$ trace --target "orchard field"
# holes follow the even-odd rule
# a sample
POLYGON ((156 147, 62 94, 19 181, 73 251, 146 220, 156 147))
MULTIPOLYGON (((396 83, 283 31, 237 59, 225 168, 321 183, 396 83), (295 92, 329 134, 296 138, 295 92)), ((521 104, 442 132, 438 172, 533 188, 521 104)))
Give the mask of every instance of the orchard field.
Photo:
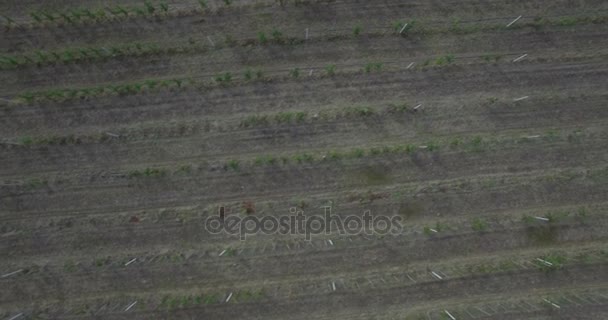
POLYGON ((51 0, 3 0, 0 7, 0 319, 553 319, 608 319, 608 2, 603 0, 401 0, 221 0, 51 0), (362 215, 367 209, 374 214, 404 218, 403 232, 391 235, 341 234, 316 235, 309 241, 297 235, 254 235, 241 242, 238 236, 206 232, 205 219, 220 212, 229 215, 282 216, 292 208, 319 215, 327 205, 337 216, 362 215))

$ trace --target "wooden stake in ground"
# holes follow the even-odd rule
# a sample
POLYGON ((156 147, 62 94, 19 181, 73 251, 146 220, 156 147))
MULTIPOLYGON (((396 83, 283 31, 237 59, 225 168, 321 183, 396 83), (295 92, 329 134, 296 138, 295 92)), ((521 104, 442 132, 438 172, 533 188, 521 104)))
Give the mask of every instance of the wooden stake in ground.
POLYGON ((228 296, 225 301, 227 304, 229 302, 233 294, 232 291, 228 296))
POLYGON ((447 314, 445 315, 447 315, 451 318, 449 319, 456 320, 456 318, 446 310, 443 311, 447 314))
POLYGON ((407 27, 408 23, 405 23, 401 29, 399 33, 400 34, 402 34, 406 27, 407 27))
POLYGON ((23 271, 23 269, 19 269, 19 270, 8 273, 1 276, 0 278, 5 278, 15 274, 19 273, 23 271))
POLYGON ((129 261, 126 263, 125 262, 125 266, 127 266, 131 264, 137 260, 137 258, 133 258, 133 259, 129 261))
POLYGON ((521 15, 519 16, 508 24, 507 25, 506 27, 508 28, 509 27, 519 20, 520 19, 523 17, 521 15))
POLYGON ((544 301, 550 304, 554 307, 558 309, 562 308, 558 305, 552 302, 547 299, 543 299, 544 301))
POLYGON ((126 307, 125 311, 129 311, 131 308, 137 304, 137 301, 134 301, 134 302, 130 304, 130 305, 126 307))
POLYGON ((527 54, 523 54, 523 55, 513 60, 512 62, 517 62, 523 59, 529 55, 527 54))
POLYGON ((529 98, 529 96, 522 96, 524 97, 517 98, 512 101, 521 101, 529 98))

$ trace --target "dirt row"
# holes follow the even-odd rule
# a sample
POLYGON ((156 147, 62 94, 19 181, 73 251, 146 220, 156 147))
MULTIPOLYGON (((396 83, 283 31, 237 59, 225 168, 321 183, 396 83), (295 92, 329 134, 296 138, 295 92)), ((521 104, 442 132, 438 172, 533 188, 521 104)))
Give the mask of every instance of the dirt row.
MULTIPOLYGON (((228 318, 241 314, 246 314, 248 318, 257 319, 277 319, 284 318, 286 314, 295 319, 309 319, 313 317, 321 319, 331 319, 337 317, 344 317, 365 319, 370 314, 382 314, 384 308, 397 305, 404 311, 423 301, 434 301, 451 298, 456 294, 481 297, 489 294, 510 293, 516 294, 530 288, 554 289, 563 286, 564 281, 575 282, 580 287, 590 284, 604 281, 602 274, 606 266, 575 269, 558 274, 554 277, 548 278, 543 275, 523 273, 506 275, 489 278, 482 277, 470 280, 457 280, 418 286, 403 289, 399 288, 390 290, 381 289, 371 290, 361 293, 333 293, 286 302, 272 301, 266 305, 256 304, 243 304, 231 306, 222 306, 199 308, 194 308, 174 313, 179 315, 183 314, 187 317, 195 314, 217 318, 228 318)), ((143 312, 142 319, 147 315, 143 312)))
POLYGON ((504 97, 511 100, 520 96, 539 94, 544 96, 559 93, 568 88, 571 95, 583 94, 597 90, 603 93, 602 81, 607 71, 605 65, 597 60, 559 64, 543 63, 529 64, 481 65, 462 68, 457 66, 418 71, 396 72, 386 72, 366 75, 348 74, 327 78, 293 81, 271 81, 200 90, 187 90, 183 92, 160 92, 128 96, 115 96, 95 98, 88 101, 69 101, 61 103, 46 103, 2 108, 0 133, 11 138, 33 133, 24 128, 47 128, 46 132, 60 132, 58 128, 71 128, 67 133, 81 133, 83 127, 93 128, 110 124, 120 125, 135 121, 141 122, 161 119, 165 121, 201 117, 282 111, 288 108, 292 110, 312 110, 330 105, 347 106, 365 101, 386 101, 388 96, 390 102, 405 101, 413 104, 456 96, 462 98, 484 96, 491 91, 493 97, 504 97), (572 89, 571 82, 576 81, 578 86, 572 89))
POLYGON ((466 35, 453 34, 432 36, 417 36, 402 38, 393 36, 337 40, 328 48, 328 42, 316 42, 303 46, 257 46, 243 49, 239 47, 183 54, 125 58, 96 63, 59 64, 55 66, 22 68, 3 72, 0 79, 7 84, 2 89, 4 94, 14 94, 26 86, 31 91, 57 87, 92 86, 108 83, 170 77, 183 78, 191 77, 208 80, 223 72, 232 72, 236 78, 242 78, 242 73, 248 68, 263 70, 266 75, 283 73, 286 77, 293 68, 301 68, 304 75, 311 66, 320 69, 335 63, 340 70, 361 70, 369 62, 384 62, 384 68, 390 69, 394 62, 417 62, 420 66, 428 59, 434 60, 443 55, 454 54, 457 63, 466 63, 476 57, 480 63, 486 55, 507 55, 503 60, 511 60, 526 52, 535 58, 551 59, 566 56, 579 56, 585 52, 601 55, 596 45, 607 36, 608 25, 589 25, 570 29, 555 27, 540 33, 533 29, 517 29, 510 31, 491 31, 466 35), (559 52, 553 49, 559 45, 559 52))
MULTIPOLYGON (((471 216, 484 217, 491 229, 502 230, 519 225, 524 214, 531 216, 544 216, 550 213, 557 214, 568 212, 571 217, 565 221, 581 222, 587 219, 578 214, 582 211, 591 216, 605 212, 602 196, 606 191, 601 182, 594 182, 593 178, 565 178, 554 174, 540 179, 535 177, 510 181, 513 177, 506 177, 507 183, 497 183, 494 187, 486 182, 475 188, 459 187, 467 182, 461 182, 452 187, 439 187, 436 191, 400 192, 385 200, 376 200, 372 203, 364 203, 351 199, 332 198, 334 214, 339 216, 360 215, 367 209, 376 215, 402 215, 406 220, 404 234, 414 236, 421 233, 424 225, 434 227, 436 222, 442 222, 448 234, 452 232, 470 231, 471 216)), ((147 248, 162 251, 166 243, 177 241, 214 257, 229 245, 244 249, 238 256, 249 257, 264 254, 262 247, 275 248, 267 253, 277 250, 314 250, 320 244, 323 248, 328 245, 321 240, 316 245, 300 247, 299 241, 290 244, 288 239, 279 238, 282 242, 276 250, 276 245, 259 240, 243 243, 238 241, 238 236, 212 235, 204 232, 203 221, 208 215, 217 214, 217 207, 208 209, 202 207, 188 211, 176 209, 155 210, 151 208, 130 212, 109 211, 94 215, 83 212, 72 214, 48 212, 35 215, 39 220, 33 224, 29 215, 18 216, 19 220, 2 224, 7 238, 5 250, 19 249, 21 258, 27 265, 33 256, 23 251, 33 252, 29 247, 35 243, 43 244, 43 251, 37 250, 37 257, 43 260, 48 259, 55 260, 53 253, 72 246, 69 256, 87 254, 78 248, 95 246, 99 255, 115 255, 114 249, 104 249, 103 244, 132 244, 124 248, 125 260, 131 254, 137 256, 147 256, 155 253, 146 253, 147 248), (140 222, 132 223, 132 217, 137 217, 140 222)), ((265 209, 261 202, 255 203, 259 215, 285 214, 289 209, 272 205, 272 209, 265 209)), ((305 214, 320 214, 324 211, 306 198, 308 208, 304 208, 305 214)), ((16 265, 6 265, 6 269, 17 269, 24 266, 16 265)), ((236 214, 242 211, 240 204, 235 210, 227 211, 236 214)), ((348 241, 366 240, 356 237, 348 241)), ((333 240, 340 246, 338 239, 333 240)), ((87 259, 81 257, 74 260, 87 259)))
MULTIPOLYGON (((144 201, 158 205, 171 205, 175 201, 190 199, 187 203, 202 201, 217 201, 228 192, 235 192, 234 198, 241 197, 251 191, 250 197, 268 195, 278 188, 293 195, 309 186, 317 190, 327 190, 339 186, 365 186, 365 181, 352 181, 354 177, 360 177, 360 170, 366 167, 365 162, 376 158, 377 168, 385 170, 397 183, 461 177, 471 174, 484 174, 500 172, 524 172, 541 168, 549 162, 556 168, 593 166, 595 160, 604 163, 606 155, 603 135, 572 143, 565 141, 544 144, 540 153, 538 144, 520 144, 486 152, 454 151, 420 151, 405 156, 398 154, 349 160, 336 165, 335 161, 321 161, 311 164, 282 166, 277 164, 252 168, 241 172, 222 168, 223 164, 207 166, 204 171, 138 179, 127 176, 132 168, 121 172, 78 172, 56 177, 46 177, 49 186, 31 189, 27 184, 21 187, 2 186, 6 201, 1 208, 13 213, 35 211, 58 210, 53 203, 66 201, 71 204, 67 211, 82 209, 93 205, 98 208, 106 207, 104 197, 114 197, 113 203, 123 210, 144 201), (83 203, 78 194, 92 191, 90 197, 83 203), (286 178, 295 183, 284 188, 280 187, 286 178), (564 157, 564 152, 574 152, 572 157, 564 157), (157 195, 153 199, 141 198, 151 194, 157 195), (259 190, 259 186, 264 186, 264 191, 259 190), (221 186, 213 185, 222 181, 221 186)), ((178 170, 177 165, 169 170, 178 170)))
MULTIPOLYGON (((29 0, 19 1, 12 1, 12 0, 0 5, 4 12, 10 13, 10 16, 17 21, 30 22, 36 22, 29 13, 46 11, 50 13, 69 12, 72 8, 85 9, 95 11, 105 8, 113 8, 120 6, 126 9, 139 8, 145 8, 143 0, 111 0, 107 1, 91 0, 84 1, 72 0, 57 0, 50 2, 41 3, 29 0)), ((272 10, 276 3, 271 0, 257 0, 253 1, 243 0, 231 0, 228 6, 224 0, 206 0, 207 6, 207 13, 223 14, 231 12, 241 12, 239 11, 255 8, 257 12, 264 9, 272 10)), ((149 1, 156 9, 156 13, 155 17, 194 15, 198 12, 202 13, 200 4, 195 0, 163 0, 169 7, 168 14, 160 11, 160 5, 161 1, 149 1)), ((137 18, 142 16, 135 16, 132 11, 127 20, 137 18)), ((109 20, 126 20, 122 15, 109 20)), ((88 24, 93 24, 95 21, 87 20, 88 24)), ((33 27, 40 27, 40 24, 34 23, 33 27)), ((108 17, 112 17, 107 10, 108 17)), ((315 2, 325 2, 323 0, 315 2)))
POLYGON ((439 97, 433 100, 424 100, 433 107, 416 109, 411 101, 372 101, 368 104, 334 105, 311 110, 286 108, 281 112, 210 116, 170 121, 152 121, 121 126, 93 127, 87 131, 77 132, 59 128, 46 132, 21 130, 22 136, 5 139, 4 151, 18 155, 35 151, 44 146, 80 145, 84 148, 96 144, 119 145, 137 142, 191 140, 203 141, 210 138, 219 139, 231 132, 237 141, 245 136, 263 137, 275 134, 279 139, 295 132, 302 132, 305 139, 310 135, 352 131, 353 127, 360 130, 379 129, 390 131, 400 130, 404 138, 415 136, 421 138, 435 131, 438 137, 448 134, 466 134, 486 132, 489 128, 500 129, 509 133, 522 128, 524 122, 530 127, 545 128, 552 124, 561 124, 560 128, 567 130, 573 126, 565 120, 575 119, 577 123, 593 123, 602 121, 604 108, 600 108, 608 95, 600 90, 581 95, 571 96, 566 95, 534 96, 521 101, 509 101, 507 97, 480 96, 473 99, 461 96, 439 97), (32 139, 31 145, 24 144, 22 140, 28 137, 32 139), (281 117, 287 113, 291 113, 287 120, 281 117), (108 135, 104 130, 113 132, 115 136, 108 135), (527 118, 528 113, 536 116, 527 118), (303 118, 298 119, 300 112, 303 118))
MULTIPOLYGON (((389 188, 376 186, 357 192, 350 190, 342 193, 310 194, 303 198, 296 198, 286 203, 275 201, 256 201, 254 204, 258 215, 280 215, 289 212, 290 207, 299 206, 308 214, 319 214, 323 212, 323 207, 331 203, 335 214, 340 216, 361 215, 364 210, 369 210, 375 214, 390 215, 401 214, 409 224, 436 219, 442 220, 473 215, 480 215, 492 219, 495 214, 497 218, 511 217, 518 221, 522 217, 517 214, 538 215, 542 216, 553 211, 575 213, 581 210, 589 210, 593 212, 602 212, 601 199, 602 188, 590 177, 581 172, 562 176, 558 171, 546 176, 537 176, 538 173, 521 175, 507 175, 496 177, 475 177, 439 183, 394 185, 389 188), (369 194, 376 195, 377 199, 369 200, 369 194), (499 204, 490 204, 499 200, 499 204)), ((243 214, 243 202, 224 202, 219 204, 211 204, 189 208, 143 208, 139 210, 83 215, 85 214, 53 212, 36 213, 37 220, 36 224, 31 224, 29 215, 23 214, 16 217, 3 217, 3 227, 7 235, 18 232, 25 233, 35 232, 39 236, 50 236, 53 232, 62 231, 62 237, 73 236, 69 228, 80 228, 95 232, 95 227, 144 230, 149 228, 162 229, 163 223, 176 224, 193 223, 198 224, 200 220, 216 214, 220 205, 225 207, 228 214, 243 214), (132 216, 139 217, 138 228, 127 223, 132 216)), ((208 242, 222 240, 223 236, 209 236, 208 242)))
MULTIPOLYGON (((460 298, 461 302, 488 297, 495 298, 502 297, 508 299, 524 294, 534 287, 541 297, 558 288, 565 291, 596 290, 603 288, 596 284, 604 281, 605 265, 594 265, 592 266, 577 266, 558 271, 549 277, 536 271, 507 273, 491 277, 474 277, 427 283, 389 289, 383 288, 372 289, 361 292, 329 292, 305 297, 274 299, 252 303, 235 303, 212 305, 175 310, 163 314, 167 316, 178 316, 186 318, 203 316, 222 319, 245 314, 249 318, 258 319, 281 319, 287 314, 298 319, 308 319, 312 316, 322 319, 329 319, 333 317, 366 318, 371 314, 388 316, 398 310, 405 314, 415 306, 423 305, 429 307, 431 303, 440 304, 444 302, 453 303, 460 299, 455 298, 457 292, 466 295, 467 299, 460 298), (577 283, 564 288, 563 282, 577 283)), ((145 305, 126 313, 122 310, 105 315, 114 318, 126 316, 146 319, 159 312, 145 305)), ((103 316, 103 311, 96 316, 103 316)))
POLYGON ((533 21, 535 16, 563 16, 581 14, 590 14, 595 15, 608 9, 605 2, 597 0, 585 0, 574 3, 565 0, 555 1, 540 0, 523 2, 507 3, 496 1, 481 4, 477 1, 458 1, 458 6, 447 2, 437 3, 420 2, 404 4, 398 1, 392 0, 381 4, 356 2, 347 2, 343 5, 322 4, 283 8, 271 7, 264 9, 253 7, 244 7, 226 10, 221 14, 196 14, 171 18, 140 18, 96 24, 85 24, 76 28, 71 26, 34 28, 30 30, 15 28, 8 31, 0 47, 1 51, 16 50, 47 49, 63 45, 78 46, 97 44, 124 43, 135 41, 162 41, 179 38, 184 39, 200 39, 205 42, 208 35, 216 39, 224 39, 226 35, 239 38, 256 38, 257 32, 264 31, 269 35, 275 27, 288 36, 304 37, 305 29, 309 28, 310 37, 338 30, 342 33, 350 34, 355 25, 361 25, 364 30, 378 29, 393 33, 394 23, 416 20, 436 25, 451 26, 454 21, 460 21, 472 23, 497 22, 505 25, 519 15, 526 14, 523 23, 533 21), (483 11, 492 11, 493 15, 480 17, 483 11), (593 12, 586 8, 594 8, 593 12))
MULTIPOLYGON (((349 262, 345 260, 346 265, 336 270, 344 271, 349 270, 355 271, 364 265, 369 266, 383 267, 397 266, 414 261, 437 260, 438 258, 457 257, 463 252, 472 253, 473 248, 481 254, 498 250, 506 250, 539 245, 538 241, 531 232, 537 232, 530 227, 474 235, 471 231, 454 235, 435 237, 390 237, 372 244, 368 241, 356 242, 352 245, 331 247, 323 251, 317 250, 279 254, 273 253, 251 257, 219 258, 215 255, 206 256, 203 260, 208 260, 201 269, 197 260, 174 264, 172 268, 184 271, 184 267, 191 271, 176 273, 191 278, 192 273, 203 272, 196 278, 209 285, 211 281, 237 281, 242 277, 253 280, 246 270, 259 269, 259 277, 265 277, 270 272, 278 272, 276 276, 294 276, 297 269, 302 275, 311 273, 320 274, 334 268, 333 260, 358 259, 362 256, 373 257, 373 261, 349 262), (235 271, 223 275, 219 278, 218 272, 223 269, 235 271), (406 248, 421 248, 425 246, 428 250, 410 250, 406 248), (452 244, 446 248, 444 242, 449 239, 452 244), (207 276, 211 279, 204 280, 207 276)), ((604 239, 601 231, 605 226, 605 219, 598 217, 583 224, 552 226, 556 236, 550 241, 583 241, 604 239)), ((135 272, 138 276, 150 277, 152 272, 168 272, 165 267, 137 263, 124 272, 135 272)), ((61 265, 59 258, 65 259, 66 255, 46 246, 46 254, 53 253, 54 263, 61 265)), ((182 230, 175 233, 165 224, 166 232, 175 234, 184 233, 192 235, 196 233, 185 230, 193 228, 177 227, 182 230)), ((129 241, 115 238, 123 249, 130 247, 129 241)), ((15 278, 15 284, 22 285, 30 276, 15 278)), ((132 232, 131 237, 139 239, 148 246, 155 246, 132 232)), ((63 247, 68 256, 79 248, 63 247)), ((177 239, 162 237, 163 241, 185 243, 177 239)), ((51 283, 62 282, 50 274, 45 278, 49 280, 54 279, 51 283)), ((124 271, 116 269, 107 275, 111 277, 124 271)), ((109 245, 104 241, 105 247, 116 247, 116 245, 109 245)), ((104 273, 94 272, 90 274, 100 276, 104 273)), ((127 283, 126 279, 117 283, 127 283)), ((45 275, 49 272, 43 271, 45 275)))
MULTIPOLYGON (((222 194, 235 187, 234 179, 239 179, 241 175, 226 175, 220 180, 227 184, 227 190, 214 184, 211 176, 196 178, 174 178, 166 180, 124 184, 120 183, 87 184, 42 192, 24 194, 6 199, 6 218, 27 214, 35 217, 73 212, 81 215, 95 213, 107 213, 140 208, 145 200, 145 207, 165 207, 180 204, 206 204, 225 200, 263 199, 271 196, 275 197, 292 198, 303 194, 303 190, 322 192, 341 190, 347 191, 356 188, 369 188, 369 180, 360 178, 361 165, 354 165, 338 170, 318 166, 309 170, 273 169, 273 173, 259 176, 257 185, 248 185, 229 198, 222 194), (299 182, 287 187, 278 182, 286 179, 299 182), (204 181, 214 189, 206 189, 194 181, 204 181), (265 191, 252 192, 264 185, 265 191), (67 207, 62 203, 71 203, 71 208, 67 207), (21 207, 7 207, 14 205, 21 207)), ((524 149, 522 153, 507 149, 492 155, 476 154, 464 156, 459 153, 435 154, 435 160, 415 170, 409 165, 395 165, 397 159, 385 162, 383 169, 374 168, 381 171, 390 168, 402 168, 390 170, 391 180, 385 178, 384 183, 419 183, 433 179, 446 179, 484 173, 511 172, 529 172, 543 165, 507 169, 514 158, 521 158, 523 153, 532 164, 537 160, 524 149)), ((79 247, 84 245, 101 246, 105 241, 131 243, 137 239, 149 245, 155 242, 161 243, 165 241, 154 232, 149 240, 142 240, 148 229, 159 231, 169 237, 173 235, 165 225, 146 224, 140 228, 127 222, 129 217, 123 216, 124 227, 114 227, 117 232, 109 234, 88 223, 81 226, 89 231, 83 236, 78 223, 74 229, 69 230, 74 222, 66 221, 67 230, 62 231, 63 237, 38 231, 33 239, 28 233, 11 237, 5 244, 5 249, 22 252, 43 249, 48 251, 51 245, 59 249, 65 247, 64 240, 79 247), (45 245, 37 249, 31 248, 33 240, 45 245)), ((570 178, 569 185, 563 182, 530 187, 514 193, 512 202, 504 202, 505 206, 545 203, 556 201, 561 204, 595 202, 602 200, 601 176, 588 178, 583 176, 580 183, 572 184, 575 179, 570 178), (568 197, 559 197, 561 191, 573 193, 568 197), (536 191, 523 198, 516 198, 527 192, 536 191)), ((572 150, 556 148, 553 157, 546 147, 545 153, 535 155, 543 158, 544 164, 551 163, 552 167, 568 167, 576 164, 584 166, 599 160, 588 151, 579 158, 564 159, 559 155, 572 150)), ((192 223, 190 232, 176 232, 187 239, 192 236, 196 239, 205 235, 197 233, 203 225, 192 223)), ((466 208, 454 209, 448 201, 443 208, 437 205, 436 210, 445 210, 448 214, 451 209, 466 213, 466 208)), ((491 193, 486 196, 490 203, 497 198, 497 194, 491 193)), ((178 221, 169 224, 180 230, 184 225, 178 221)), ((509 193, 501 192, 499 199, 507 200, 509 193)), ((459 201, 456 196, 454 204, 458 208, 459 201)), ((606 156, 600 152, 599 159, 606 156)), ((197 242, 191 239, 187 242, 197 242)))
MULTIPOLYGON (((451 100, 432 102, 419 112, 389 113, 370 116, 357 116, 325 121, 321 120, 298 124, 263 126, 256 128, 243 128, 238 120, 228 120, 228 124, 224 125, 221 117, 213 121, 216 129, 210 132, 210 122, 195 127, 185 123, 185 137, 158 137, 154 125, 149 125, 150 138, 138 138, 136 134, 126 133, 124 140, 111 138, 101 143, 88 143, 72 145, 54 145, 6 147, 2 156, 4 165, 0 170, 0 174, 5 179, 16 174, 23 179, 23 169, 33 175, 49 174, 68 167, 73 171, 80 171, 102 165, 109 170, 133 166, 142 167, 149 163, 156 165, 175 162, 194 163, 206 160, 253 157, 261 155, 273 155, 302 153, 308 149, 325 150, 339 149, 346 145, 351 147, 410 143, 419 145, 444 139, 461 139, 463 144, 477 136, 492 141, 496 130, 513 140, 534 134, 552 132, 552 139, 561 139, 560 135, 575 135, 582 138, 604 128, 608 112, 604 105, 607 96, 601 96, 541 98, 537 97, 517 103, 509 102, 490 103, 485 98, 476 103, 458 104, 451 100), (575 128, 567 128, 573 120, 577 122, 575 128), (554 130, 559 126, 561 131, 554 130)), ((122 133, 109 128, 109 132, 122 133)))

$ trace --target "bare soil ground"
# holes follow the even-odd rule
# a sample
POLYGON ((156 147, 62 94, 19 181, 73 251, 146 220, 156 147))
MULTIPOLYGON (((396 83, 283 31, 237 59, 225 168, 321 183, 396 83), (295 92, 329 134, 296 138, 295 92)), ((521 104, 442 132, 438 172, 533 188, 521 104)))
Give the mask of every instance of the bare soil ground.
POLYGON ((608 47, 608 2, 595 0, 471 1, 286 1, 208 1, 204 10, 196 0, 150 1, 155 11, 150 13, 142 0, 97 1, 61 0, 40 2, 7 0, 0 5, 0 140, 0 319, 604 319, 608 317, 608 106, 608 47), (337 217, 362 216, 367 209, 375 216, 401 216, 405 222, 399 235, 343 234, 337 230, 307 240, 298 235, 252 235, 242 242, 237 235, 208 233, 204 220, 222 211, 229 216, 281 217, 295 207, 309 215, 321 214, 327 205, 337 217), (85 11, 104 12, 103 16, 86 17, 85 11))

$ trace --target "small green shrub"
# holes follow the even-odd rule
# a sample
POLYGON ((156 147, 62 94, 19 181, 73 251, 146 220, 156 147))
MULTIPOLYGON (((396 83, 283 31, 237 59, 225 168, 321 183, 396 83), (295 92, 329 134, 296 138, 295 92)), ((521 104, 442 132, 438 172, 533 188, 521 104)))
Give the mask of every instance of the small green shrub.
POLYGON ((245 80, 249 81, 250 80, 253 78, 253 71, 251 69, 247 69, 244 73, 243 75, 245 80))
POLYGON ((230 160, 227 164, 227 168, 231 169, 235 171, 239 170, 240 162, 237 160, 230 160))
POLYGON ((295 117, 296 122, 300 123, 305 121, 306 117, 307 117, 307 113, 305 112, 299 111, 301 112, 296 112, 295 117))
POLYGON ((325 70, 328 76, 334 76, 336 71, 336 66, 335 64, 331 64, 327 66, 326 65, 325 70))
POLYGON ((315 160, 314 156, 312 154, 306 153, 302 153, 304 154, 299 154, 294 156, 294 160, 299 163, 307 162, 311 162, 315 160))
POLYGON ((403 103, 398 105, 394 104, 389 105, 388 110, 388 112, 393 113, 402 113, 408 111, 410 106, 406 103, 403 103))
POLYGON ((356 158, 360 158, 364 156, 365 155, 365 151, 364 150, 360 148, 355 148, 357 149, 352 150, 352 156, 356 158))
POLYGON ((450 64, 454 61, 454 55, 445 55, 447 56, 443 56, 436 59, 436 65, 440 66, 450 64))
POLYGON ((348 116, 366 117, 374 115, 374 111, 371 107, 367 106, 358 106, 356 107, 349 107, 345 108, 345 114, 348 116))
POLYGON ((300 74, 300 70, 299 68, 295 68, 290 71, 290 75, 295 79, 299 78, 300 74))
POLYGON ((231 82, 232 80, 232 75, 230 72, 226 72, 224 73, 219 75, 215 77, 215 81, 220 84, 227 84, 231 82))
POLYGON ((44 179, 37 178, 33 178, 28 180, 27 180, 24 185, 27 189, 37 189, 48 185, 48 181, 44 179))
POLYGON ((31 137, 27 136, 20 138, 21 145, 22 144, 26 146, 29 146, 33 144, 34 142, 34 141, 31 137))
POLYGON ((471 225, 473 230, 479 232, 485 231, 487 228, 487 223, 483 220, 479 218, 474 218, 471 225))
POLYGON ((543 256, 539 258, 534 261, 537 266, 541 271, 548 272, 560 269, 567 260, 566 256, 556 252, 543 256))
POLYGON ((136 170, 130 171, 128 176, 131 178, 150 177, 161 177, 165 175, 166 174, 166 170, 164 169, 152 168, 146 168, 146 169, 139 171, 141 170, 136 170))
POLYGON ((589 214, 587 208, 583 207, 579 207, 575 215, 575 217, 579 220, 584 221, 588 218, 589 214))
POLYGON ((284 42, 283 38, 283 34, 279 30, 275 29, 274 28, 271 34, 273 39, 276 43, 282 43, 284 42))
POLYGON ((153 14, 155 12, 156 8, 148 1, 144 1, 144 4, 148 13, 151 14, 153 14))
POLYGON ((258 32, 257 37, 258 37, 258 41, 262 44, 266 44, 268 41, 268 39, 265 33, 263 32, 258 32))
POLYGON ((379 63, 369 63, 365 65, 364 70, 366 73, 370 73, 373 71, 375 71, 380 72, 383 66, 383 63, 379 63))
POLYGON ((439 144, 433 141, 432 141, 427 144, 427 150, 432 151, 440 150, 438 149, 440 148, 439 144))
POLYGON ((409 154, 414 153, 416 150, 417 149, 415 145, 411 144, 407 144, 405 147, 405 152, 409 154))

